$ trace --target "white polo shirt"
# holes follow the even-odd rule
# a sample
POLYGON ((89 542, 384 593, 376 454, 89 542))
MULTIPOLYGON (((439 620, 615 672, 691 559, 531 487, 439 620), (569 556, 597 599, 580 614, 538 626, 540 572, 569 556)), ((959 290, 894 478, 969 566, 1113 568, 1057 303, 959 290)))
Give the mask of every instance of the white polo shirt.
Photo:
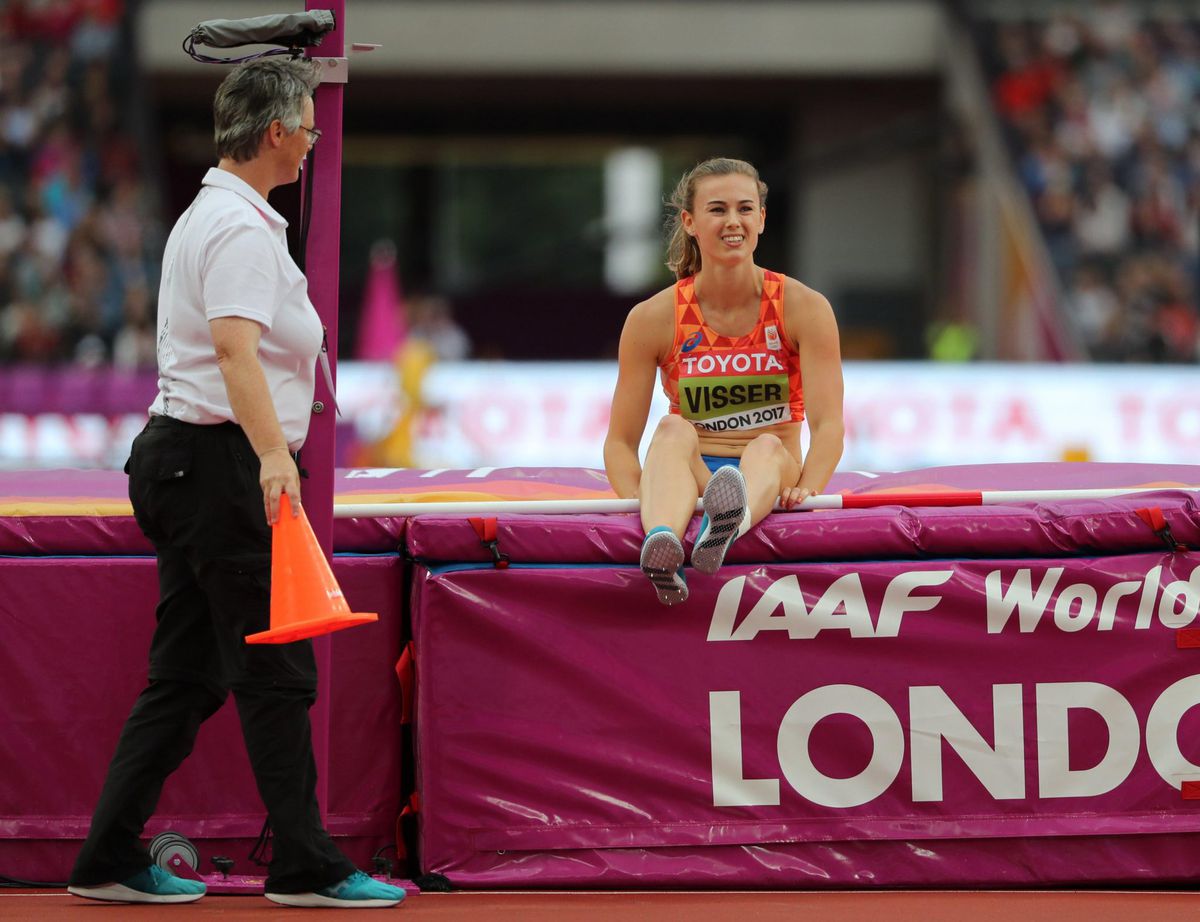
POLYGON ((285 233, 288 223, 252 187, 228 171, 211 167, 195 200, 173 227, 164 251, 158 307, 158 347, 159 393, 149 412, 201 425, 236 421, 217 362, 209 325, 211 319, 234 316, 254 320, 263 327, 258 354, 282 429, 291 450, 298 450, 307 436, 315 382, 315 365, 323 338, 322 324, 307 295, 307 280, 288 252, 285 233))

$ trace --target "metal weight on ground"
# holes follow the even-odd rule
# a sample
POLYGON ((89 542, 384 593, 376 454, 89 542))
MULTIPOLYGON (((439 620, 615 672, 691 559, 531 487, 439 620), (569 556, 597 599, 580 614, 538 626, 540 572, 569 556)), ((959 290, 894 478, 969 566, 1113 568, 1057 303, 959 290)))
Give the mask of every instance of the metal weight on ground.
POLYGON ((199 853, 195 846, 185 837, 173 831, 165 831, 153 837, 149 844, 149 851, 152 861, 161 868, 174 872, 183 864, 195 871, 199 866, 199 853))

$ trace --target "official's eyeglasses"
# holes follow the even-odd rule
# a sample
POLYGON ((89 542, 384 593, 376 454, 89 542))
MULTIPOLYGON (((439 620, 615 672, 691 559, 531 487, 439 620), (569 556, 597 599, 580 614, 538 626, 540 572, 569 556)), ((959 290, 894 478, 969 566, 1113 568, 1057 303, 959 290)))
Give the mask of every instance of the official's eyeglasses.
POLYGON ((306 126, 300 125, 299 127, 308 133, 309 137, 309 147, 311 148, 315 146, 322 136, 322 130, 314 128, 309 128, 306 126))

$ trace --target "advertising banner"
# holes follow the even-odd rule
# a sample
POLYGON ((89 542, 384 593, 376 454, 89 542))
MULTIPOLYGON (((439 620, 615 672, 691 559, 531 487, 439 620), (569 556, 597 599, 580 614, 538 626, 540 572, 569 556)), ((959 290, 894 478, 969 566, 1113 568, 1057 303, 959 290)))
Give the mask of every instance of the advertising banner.
MULTIPOLYGON (((846 446, 841 468, 879 471, 980 463, 1085 460, 1112 462, 1191 463, 1200 447, 1200 371, 1190 366, 1037 365, 847 362, 844 367, 846 446)), ((612 362, 463 362, 438 364, 402 388, 397 368, 389 363, 342 362, 338 368, 337 466, 465 468, 506 466, 601 467, 616 368, 612 362)), ((156 391, 154 375, 130 376, 104 370, 0 369, 0 468, 121 467, 156 391)), ((655 389, 642 454, 658 418, 669 411, 665 397, 655 389)))
MULTIPOLYGON (((1200 447, 1200 372, 1192 367, 899 362, 848 362, 844 365, 846 445, 841 468, 879 471, 977 463, 1082 460, 1114 462, 1191 463, 1200 447)), ((497 464, 600 466, 616 369, 613 363, 461 363, 435 366, 424 380, 422 391, 427 410, 418 421, 414 445, 420 464, 427 466, 471 466, 497 464)), ((666 399, 656 388, 649 416, 647 439, 656 420, 668 411, 666 399)))
POLYGON ((690 599, 676 608, 659 607, 638 568, 616 566, 443 568, 421 571, 414 614, 418 669, 418 768, 425 866, 463 884, 665 881, 714 886, 735 869, 742 885, 852 884, 864 870, 877 883, 1153 879, 1200 866, 1189 850, 1149 868, 1137 845, 1159 836, 1200 831, 1200 802, 1184 796, 1186 782, 1200 779, 1200 650, 1176 649, 1174 630, 1194 623, 1200 606, 1200 559, 1193 553, 1143 553, 1104 558, 943 560, 726 566, 716 578, 688 572, 690 599), (1006 857, 994 840, 1037 841, 1049 852, 1098 836, 1110 837, 1086 865, 1069 874, 1006 857), (827 867, 798 869, 796 848, 866 847, 871 843, 895 843, 905 857, 888 860, 887 849, 848 863, 844 848, 824 853, 827 867), (966 840, 986 841, 992 862, 984 869, 960 850, 966 840), (913 848, 930 856, 923 869, 911 871, 913 848))

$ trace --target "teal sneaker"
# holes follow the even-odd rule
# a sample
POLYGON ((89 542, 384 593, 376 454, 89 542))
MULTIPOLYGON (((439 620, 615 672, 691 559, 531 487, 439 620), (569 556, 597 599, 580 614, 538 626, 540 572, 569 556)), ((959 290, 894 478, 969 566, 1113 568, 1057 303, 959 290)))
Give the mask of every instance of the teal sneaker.
POLYGON ((668 606, 682 603, 688 596, 688 588, 683 574, 684 550, 677 536, 667 526, 660 526, 651 530, 645 537, 640 554, 640 567, 655 589, 660 603, 668 606))
POLYGON ((185 903, 197 901, 206 894, 206 886, 202 881, 180 878, 157 865, 151 865, 124 881, 96 886, 71 886, 67 888, 70 893, 83 898, 111 902, 142 903, 185 903))
POLYGON ((698 571, 707 574, 715 574, 720 567, 729 547, 737 536, 740 527, 748 511, 747 489, 743 476, 737 467, 730 465, 723 465, 712 475, 703 493, 704 516, 691 555, 692 566, 698 571))
POLYGON ((265 893, 266 898, 281 905, 306 908, 342 908, 347 909, 370 908, 386 908, 395 906, 404 900, 406 894, 404 889, 381 882, 360 871, 356 871, 341 882, 317 891, 291 894, 275 893, 265 893))

